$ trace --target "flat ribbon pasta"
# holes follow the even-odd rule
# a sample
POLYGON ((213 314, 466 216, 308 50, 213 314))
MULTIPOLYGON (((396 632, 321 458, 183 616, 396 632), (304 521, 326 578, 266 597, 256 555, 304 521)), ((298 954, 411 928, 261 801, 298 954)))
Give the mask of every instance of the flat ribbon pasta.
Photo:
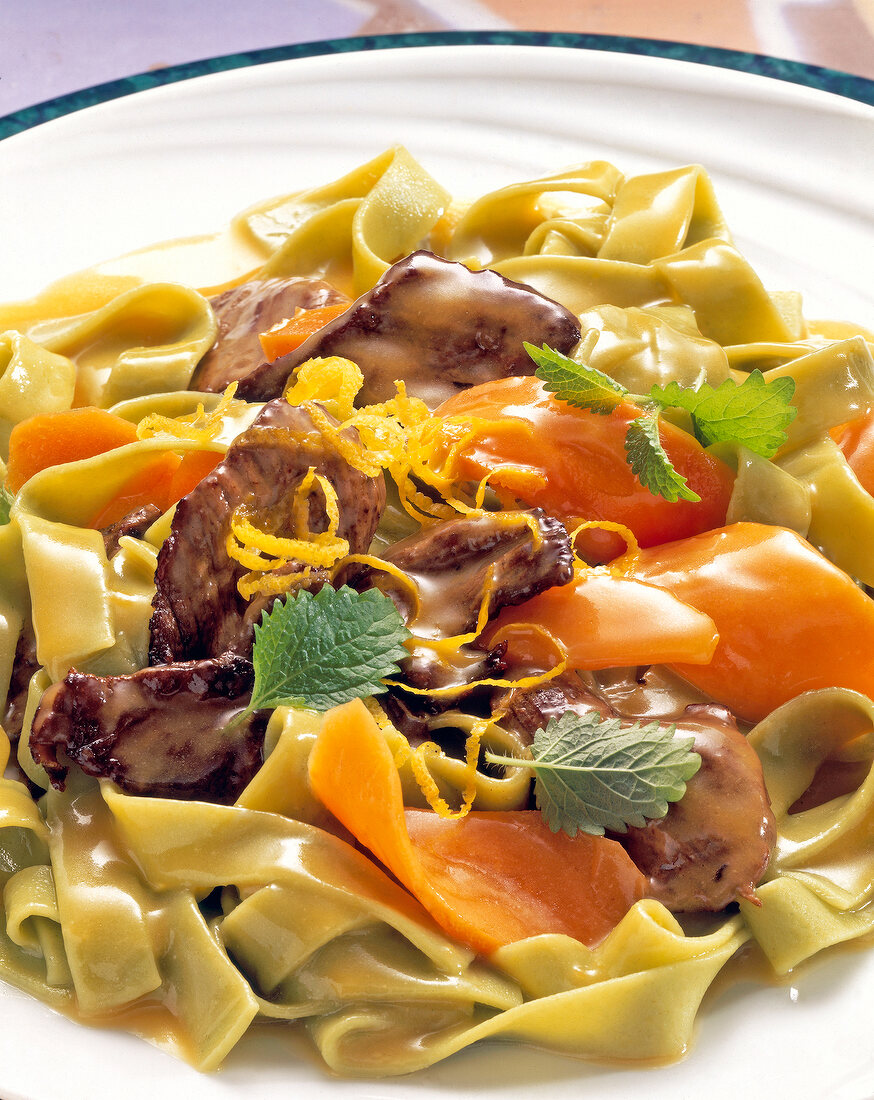
POLYGON ((568 255, 594 256, 599 252, 604 240, 615 197, 624 177, 608 162, 596 161, 547 176, 507 186, 479 198, 467 208, 457 221, 445 248, 446 257, 476 267, 491 267, 514 256, 551 253, 559 250, 557 238, 568 255))
POLYGON ((76 381, 76 368, 70 359, 47 350, 18 332, 10 331, 0 334, 0 453, 4 458, 8 456, 9 436, 14 425, 31 416, 62 411, 71 407, 74 397, 76 381))
POLYGON ((95 311, 73 317, 43 321, 30 326, 26 335, 44 348, 73 361, 77 371, 76 394, 78 404, 106 407, 124 399, 160 391, 185 389, 197 363, 214 342, 217 326, 212 310, 205 298, 195 291, 173 283, 153 283, 126 291, 95 311))
POLYGON ((854 692, 836 688, 807 693, 778 708, 751 731, 749 740, 762 760, 764 777, 778 825, 777 845, 765 882, 758 890, 761 909, 742 900, 740 909, 751 931, 778 973, 785 973, 822 948, 866 934, 874 929, 874 800, 874 702, 854 692), (855 789, 802 812, 791 812, 795 803, 805 792, 819 769, 830 760, 868 763, 867 778, 855 789))
POLYGON ((377 1011, 357 1006, 310 1023, 310 1030, 326 1062, 335 1072, 374 1075, 414 1071, 430 1065, 480 1040, 501 1039, 529 1042, 550 1049, 589 1058, 624 1061, 677 1058, 688 1048, 701 999, 716 975, 748 937, 738 918, 726 922, 707 937, 686 937, 673 917, 659 903, 639 902, 607 938, 593 950, 566 936, 547 935, 526 939, 499 949, 490 960, 520 982, 527 998, 524 1003, 495 1016, 474 1015, 460 1028, 434 1010, 377 1011))
POLYGON ((792 403, 799 411, 787 430, 787 438, 779 454, 783 457, 799 447, 819 438, 831 428, 863 415, 874 401, 874 358, 863 337, 855 337, 811 351, 787 364, 764 372, 765 381, 769 382, 789 376, 796 382, 792 403))
POLYGON ((730 376, 726 354, 719 344, 702 336, 697 327, 693 312, 686 306, 619 307, 614 305, 602 305, 584 311, 579 318, 584 339, 579 347, 586 346, 586 363, 612 377, 632 393, 647 394, 655 384, 665 385, 674 380, 682 386, 696 387, 704 383, 717 386, 730 376), (591 332, 597 332, 597 341, 589 350, 587 338, 591 332))
POLYGON ((23 783, 3 777, 11 748, 8 739, 0 727, 0 919, 0 977, 58 1009, 71 1006, 70 978, 60 927, 47 847, 49 832, 40 812, 23 783))
POLYGON ((807 534, 808 540, 816 546, 832 561, 845 571, 869 586, 874 585, 874 498, 863 488, 837 444, 828 436, 818 442, 790 454, 781 463, 782 470, 807 489, 811 504, 810 522, 807 534))
POLYGON ((0 698, 6 698, 12 672, 17 644, 22 628, 30 613, 30 607, 20 530, 13 522, 0 526, 0 698))
POLYGON ((397 146, 329 185, 257 205, 234 219, 233 230, 247 235, 265 250, 265 262, 259 273, 263 278, 289 274, 320 275, 354 296, 371 287, 394 261, 416 249, 448 205, 451 195, 403 148, 397 146))
POLYGON ((708 174, 701 166, 692 165, 662 172, 638 175, 625 180, 619 190, 614 203, 609 231, 599 252, 600 258, 644 264, 675 253, 709 239, 720 239, 730 242, 731 237, 708 174))

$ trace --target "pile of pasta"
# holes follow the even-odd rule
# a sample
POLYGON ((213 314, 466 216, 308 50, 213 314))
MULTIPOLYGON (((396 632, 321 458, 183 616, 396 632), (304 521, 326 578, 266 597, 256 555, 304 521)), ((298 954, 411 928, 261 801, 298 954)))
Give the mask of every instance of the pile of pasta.
MULTIPOLYGON (((0 732, 0 977, 57 1009, 97 1023, 123 1013, 126 1025, 205 1070, 215 1068, 258 1018, 297 1023, 308 1030, 329 1068, 350 1076, 400 1074, 427 1066, 481 1039, 516 1040, 595 1059, 668 1060, 685 1052, 705 990, 746 943, 783 976, 823 948, 866 935, 874 926, 874 776, 816 808, 790 813, 825 760, 868 765, 874 760, 874 703, 840 687, 807 693, 779 707, 750 730, 777 820, 778 844, 758 896, 692 933, 656 901, 643 900, 594 948, 564 935, 543 935, 505 945, 485 957, 448 938, 410 895, 363 853, 323 827, 330 816, 307 784, 307 762, 325 718, 281 707, 269 719, 266 763, 233 806, 133 796, 72 770, 65 792, 54 791, 28 751, 27 729, 43 691, 73 668, 101 675, 124 675, 146 666, 155 561, 170 518, 159 519, 142 538, 125 537, 110 561, 92 521, 130 478, 162 452, 223 451, 258 409, 237 401, 225 409, 218 433, 150 436, 86 460, 46 468, 20 488, 0 533, 0 695, 7 692, 20 633, 31 622, 38 655, 16 756, 0 732)), ((829 431, 874 407, 873 336, 849 325, 806 320, 797 293, 769 293, 734 245, 705 170, 691 167, 626 178, 611 164, 594 163, 508 186, 470 202, 456 201, 406 150, 396 147, 328 185, 261 203, 236 217, 225 237, 252 277, 317 274, 352 295, 366 292, 396 259, 422 246, 474 267, 488 267, 555 298, 580 317, 583 331, 597 331, 590 363, 638 393, 655 383, 714 384, 752 370, 795 378, 798 414, 774 462, 732 445, 719 453, 738 470, 728 518, 787 526, 808 539, 862 585, 874 585, 874 500, 856 479, 829 431)), ((194 368, 217 334, 207 292, 140 278, 132 261, 65 282, 49 296, 0 309, 0 453, 17 422, 84 403, 109 409, 135 425, 151 415, 188 419, 220 398, 186 390, 194 368)), ((527 800, 528 780, 478 773, 475 808, 514 809, 527 800)), ((432 764, 442 791, 461 800, 461 771, 437 759, 432 764)), ((509 735, 496 728, 485 742, 507 752, 509 735)))

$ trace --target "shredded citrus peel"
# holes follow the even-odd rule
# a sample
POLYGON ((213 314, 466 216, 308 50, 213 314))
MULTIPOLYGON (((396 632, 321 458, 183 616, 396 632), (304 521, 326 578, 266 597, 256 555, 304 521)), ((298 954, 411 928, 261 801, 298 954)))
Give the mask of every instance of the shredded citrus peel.
POLYGON ((331 569, 349 554, 349 541, 337 535, 340 520, 337 493, 329 480, 311 467, 296 488, 291 504, 291 536, 279 536, 265 529, 274 516, 254 516, 245 508, 237 508, 231 516, 226 548, 228 555, 250 571, 238 581, 237 588, 243 598, 250 599, 255 595, 278 595, 298 587, 308 579, 314 568, 331 569), (309 527, 309 498, 316 489, 320 489, 328 525, 326 531, 315 533, 309 527), (293 566, 304 566, 291 572, 282 572, 293 566))
POLYGON ((484 431, 500 432, 502 423, 478 418, 435 416, 423 401, 408 396, 403 381, 396 381, 396 395, 385 401, 355 409, 354 400, 363 385, 362 373, 355 363, 340 357, 308 360, 297 368, 284 394, 289 403, 306 406, 315 426, 351 466, 371 478, 384 470, 395 482, 403 509, 423 526, 481 507, 482 496, 472 505, 466 501, 468 479, 457 473, 458 457, 471 440, 484 431))
POLYGON ((387 716, 376 699, 370 698, 364 702, 382 732, 390 731, 394 736, 393 756, 395 767, 399 770, 407 766, 429 807, 440 816, 447 819, 461 819, 469 813, 476 801, 478 769, 482 739, 499 722, 502 715, 494 714, 490 717, 477 717, 455 713, 432 720, 432 728, 449 727, 467 730, 464 758, 464 785, 461 791, 461 804, 454 810, 443 796, 431 766, 438 761, 450 759, 434 741, 427 741, 413 747, 387 716))
POLYGON ((297 406, 316 400, 335 418, 342 422, 354 414, 354 399, 364 382, 362 373, 356 364, 349 360, 338 356, 308 359, 296 369, 285 389, 284 395, 290 404, 297 406))
POLYGON ((198 403, 195 412, 177 417, 170 417, 152 412, 137 423, 137 437, 142 440, 162 434, 207 445, 215 439, 222 431, 224 417, 231 412, 238 383, 233 381, 223 392, 217 404, 210 412, 206 412, 203 403, 198 403))
POLYGON ((574 565, 577 572, 587 573, 595 569, 608 572, 617 577, 631 575, 640 557, 640 547, 634 534, 626 525, 611 521, 594 520, 580 523, 570 533, 571 546, 575 547, 576 538, 584 530, 600 530, 617 534, 622 538, 626 545, 625 552, 604 566, 592 567, 578 556, 574 547, 574 565))

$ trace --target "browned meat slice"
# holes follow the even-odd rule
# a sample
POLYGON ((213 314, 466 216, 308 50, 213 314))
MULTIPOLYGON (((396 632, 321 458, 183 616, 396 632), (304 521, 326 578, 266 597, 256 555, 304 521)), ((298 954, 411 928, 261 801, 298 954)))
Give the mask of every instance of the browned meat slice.
MULTIPOLYGON (((338 451, 334 443, 316 428, 308 412, 280 398, 267 405, 250 428, 235 440, 222 462, 177 506, 170 534, 159 552, 151 629, 150 663, 154 665, 218 655, 230 651, 246 654, 251 650, 254 623, 260 615, 261 605, 248 605, 237 592, 237 582, 246 570, 228 555, 226 547, 232 515, 238 507, 252 510, 254 521, 269 516, 273 534, 285 534, 294 492, 311 467, 330 482, 337 494, 340 517, 338 535, 348 540, 352 554, 368 549, 384 505, 385 486, 382 477, 371 478, 354 469, 338 451)), ((328 523, 320 492, 311 495, 309 523, 312 531, 326 531, 328 523)))
POLYGON ((19 636, 14 657, 12 670, 3 719, 3 728, 14 745, 21 733, 23 718, 26 707, 30 680, 39 667, 37 656, 35 638, 32 626, 28 620, 19 636))
MULTIPOLYGON (((293 316, 298 308, 310 309, 350 300, 322 280, 296 277, 247 282, 223 292, 210 300, 218 325, 217 341, 199 363, 191 380, 189 389, 207 392, 222 392, 228 385, 268 367, 257 335, 293 316)), ((281 384, 265 397, 281 396, 281 384)))
POLYGON ((529 745, 538 730, 546 727, 550 719, 559 717, 568 711, 583 715, 595 711, 605 718, 614 717, 615 713, 607 702, 585 686, 578 673, 569 672, 529 689, 514 688, 494 698, 493 708, 502 725, 519 733, 529 745))
MULTIPOLYGON (((739 898, 754 898, 754 888, 765 872, 776 837, 775 824, 764 784, 760 762, 729 712, 721 706, 694 704, 660 721, 675 721, 677 734, 694 736, 694 749, 701 757, 701 768, 687 783, 683 799, 670 805, 666 817, 616 836, 641 871, 649 877, 650 895, 675 912, 718 911, 739 898)), ((603 717, 627 720, 595 692, 587 689, 577 674, 569 674, 526 691, 516 690, 499 697, 493 705, 505 715, 500 720, 532 741, 536 730, 568 710, 581 714, 596 711, 603 717)))
MULTIPOLYGON (((527 512, 497 512, 475 517, 461 516, 437 524, 395 544, 383 556, 412 580, 419 594, 418 610, 413 608, 410 593, 389 575, 373 569, 351 582, 357 588, 379 587, 394 599, 414 634, 423 638, 438 639, 469 633, 475 628, 488 582, 490 586, 488 615, 491 619, 504 607, 522 602, 548 588, 568 583, 573 576, 573 561, 569 538, 561 523, 538 509, 527 512)), ((423 644, 402 664, 405 681, 420 688, 465 684, 496 673, 496 658, 469 644, 445 655, 423 644)))
POLYGON ((130 536, 142 538, 146 531, 162 514, 161 508, 153 504, 148 504, 132 511, 115 523, 100 530, 103 537, 107 558, 112 557, 119 547, 119 539, 124 536, 130 536))
POLYGON ((650 878, 650 894, 675 912, 718 911, 739 898, 754 899, 754 890, 767 867, 776 837, 776 828, 757 755, 724 707, 690 707, 677 723, 677 733, 694 735, 694 750, 702 757, 701 769, 688 781, 684 798, 670 805, 667 816, 640 829, 632 828, 620 840, 637 866, 650 878))
POLYGON ((523 348, 523 340, 568 353, 581 337, 577 319, 564 307, 528 287, 512 282, 490 270, 472 271, 462 264, 444 260, 420 250, 392 266, 372 289, 293 352, 243 379, 237 395, 251 400, 266 399, 279 394, 292 370, 311 357, 341 356, 356 362, 364 376, 364 386, 358 397, 358 405, 376 403, 393 397, 395 380, 405 380, 407 392, 435 408, 461 389, 489 380, 534 373, 534 365, 523 348))
POLYGON ((128 676, 102 678, 73 671, 46 691, 35 714, 30 740, 34 760, 45 767, 55 788, 63 789, 70 761, 88 774, 111 779, 128 793, 232 803, 261 764, 265 716, 256 714, 228 730, 226 724, 248 704, 253 681, 252 664, 239 656, 227 655, 220 658, 145 669, 128 676))

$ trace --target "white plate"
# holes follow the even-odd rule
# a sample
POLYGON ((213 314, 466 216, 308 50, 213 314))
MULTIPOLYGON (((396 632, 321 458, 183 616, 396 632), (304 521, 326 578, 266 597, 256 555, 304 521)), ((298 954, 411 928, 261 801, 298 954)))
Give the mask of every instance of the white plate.
MULTIPOLYGON (((809 316, 852 318, 874 329, 874 193, 870 181, 874 109, 847 99, 742 73, 656 58, 526 46, 445 46, 316 57, 201 77, 93 107, 0 142, 0 300, 24 297, 59 275, 158 240, 214 230, 251 201, 333 178, 392 144, 403 143, 439 178, 466 195, 574 162, 605 157, 630 173, 698 161, 708 167, 738 244, 772 289, 801 289, 809 316)), ((219 1073, 207 1078, 127 1035, 82 1028, 4 986, 0 991, 0 1095, 5 1100, 85 1100, 117 1094, 129 1100, 255 1100, 366 1097, 381 1100, 460 1096, 563 1100, 586 1093, 613 1100, 644 1092, 649 1100, 782 1096, 800 1100, 864 1100, 874 1095, 874 1060, 870 1035, 874 1011, 874 952, 829 952, 784 986, 738 985, 707 1001, 694 1050, 680 1064, 647 1070, 600 1067, 507 1045, 480 1047, 413 1077, 374 1083, 330 1079, 302 1040, 281 1029, 259 1030, 240 1043, 219 1073)))

